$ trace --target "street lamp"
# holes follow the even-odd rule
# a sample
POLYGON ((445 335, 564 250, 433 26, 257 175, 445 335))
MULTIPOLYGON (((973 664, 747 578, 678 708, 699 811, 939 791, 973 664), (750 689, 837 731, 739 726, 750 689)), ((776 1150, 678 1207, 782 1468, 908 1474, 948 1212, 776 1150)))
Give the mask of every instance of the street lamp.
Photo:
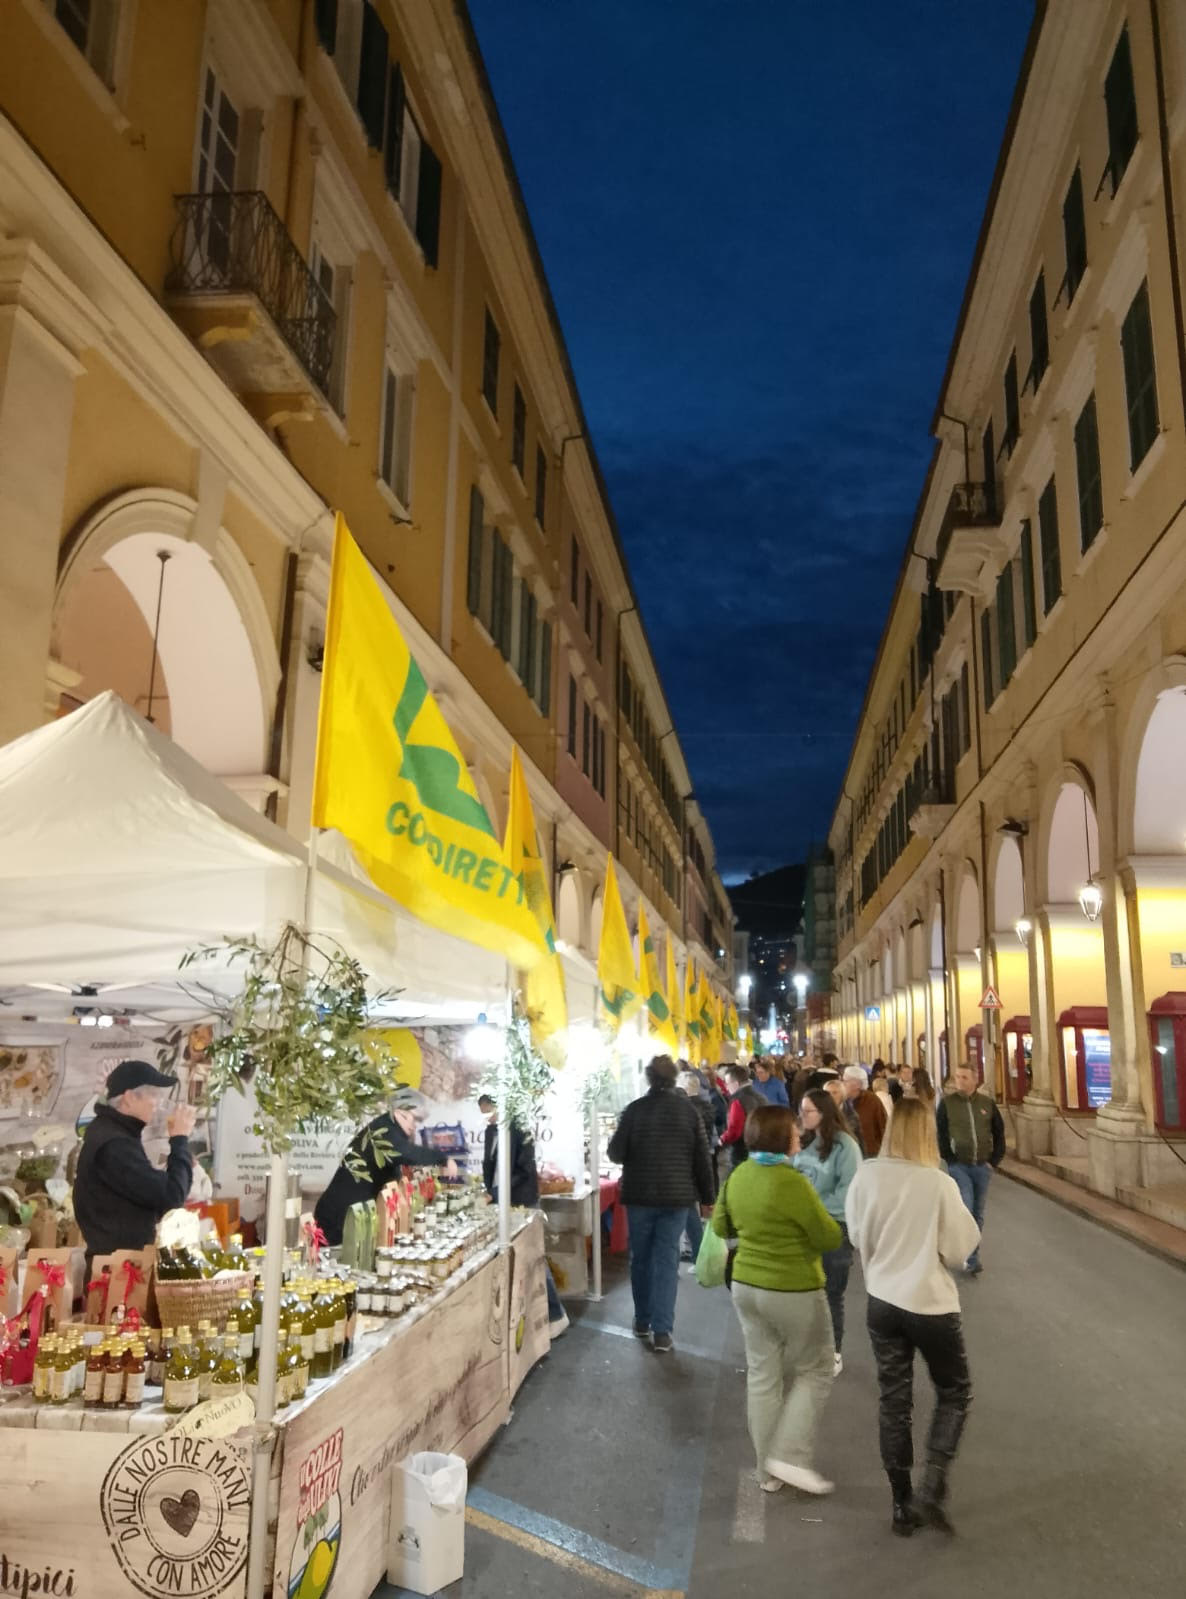
POLYGON ((1079 890, 1078 899, 1082 911, 1089 923, 1094 923, 1099 916, 1102 905, 1102 891, 1095 881, 1091 863, 1091 852, 1088 801, 1086 790, 1083 790, 1085 842, 1087 869, 1087 883, 1079 890))
POLYGON ((753 976, 747 973, 741 975, 738 982, 738 990, 739 996, 742 1001, 747 1003, 753 986, 753 976))
POLYGON ((806 993, 810 980, 806 973, 795 973, 792 980, 797 995, 799 1008, 803 1007, 806 993))

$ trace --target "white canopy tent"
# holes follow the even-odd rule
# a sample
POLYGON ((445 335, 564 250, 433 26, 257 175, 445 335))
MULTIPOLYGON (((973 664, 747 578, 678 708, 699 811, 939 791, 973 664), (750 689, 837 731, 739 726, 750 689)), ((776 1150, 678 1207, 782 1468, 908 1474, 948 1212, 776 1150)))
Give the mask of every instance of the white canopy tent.
MULTIPOLYGON (((231 936, 275 937, 286 922, 303 920, 308 865, 305 848, 108 691, 77 711, 0 749, 0 994, 68 1014, 82 987, 94 987, 113 1009, 133 1010, 139 998, 156 1009, 195 1010, 177 966, 187 950, 231 936)), ((319 854, 312 913, 313 931, 335 940, 356 957, 379 986, 401 991, 387 1013, 394 1019, 470 1020, 482 1010, 501 1014, 506 970, 499 957, 420 923, 366 883, 344 839, 326 834, 319 854)), ((196 981, 215 989, 235 986, 225 969, 205 965, 196 981)))

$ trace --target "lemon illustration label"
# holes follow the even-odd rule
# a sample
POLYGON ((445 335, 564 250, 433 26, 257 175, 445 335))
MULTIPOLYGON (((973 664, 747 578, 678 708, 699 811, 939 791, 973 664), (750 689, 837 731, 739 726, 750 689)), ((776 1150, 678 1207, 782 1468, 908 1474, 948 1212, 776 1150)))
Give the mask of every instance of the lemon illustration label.
POLYGON ((339 1428, 306 1456, 299 1468, 299 1487, 298 1524, 289 1565, 287 1589, 288 1599, 322 1599, 327 1592, 338 1561, 342 1527, 342 1508, 339 1490, 343 1463, 343 1429, 339 1428))

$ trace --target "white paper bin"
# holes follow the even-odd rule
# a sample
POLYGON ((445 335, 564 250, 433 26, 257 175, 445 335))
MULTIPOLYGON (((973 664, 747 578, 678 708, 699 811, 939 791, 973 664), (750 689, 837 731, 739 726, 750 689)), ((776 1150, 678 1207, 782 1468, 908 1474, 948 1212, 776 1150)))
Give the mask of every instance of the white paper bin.
POLYGON ((462 1578, 464 1567, 464 1542, 467 1465, 461 1456, 427 1452, 412 1454, 393 1470, 387 1582, 423 1595, 430 1595, 462 1578))

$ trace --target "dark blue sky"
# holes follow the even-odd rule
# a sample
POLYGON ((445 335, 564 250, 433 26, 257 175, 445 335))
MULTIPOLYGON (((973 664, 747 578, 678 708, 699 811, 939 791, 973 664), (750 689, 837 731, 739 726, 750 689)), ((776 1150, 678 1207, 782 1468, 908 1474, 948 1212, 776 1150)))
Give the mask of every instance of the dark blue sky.
POLYGON ((678 729, 727 879, 797 857, 825 834, 932 445, 928 430, 1033 10, 1033 0, 961 8, 943 0, 595 0, 469 0, 678 729))

